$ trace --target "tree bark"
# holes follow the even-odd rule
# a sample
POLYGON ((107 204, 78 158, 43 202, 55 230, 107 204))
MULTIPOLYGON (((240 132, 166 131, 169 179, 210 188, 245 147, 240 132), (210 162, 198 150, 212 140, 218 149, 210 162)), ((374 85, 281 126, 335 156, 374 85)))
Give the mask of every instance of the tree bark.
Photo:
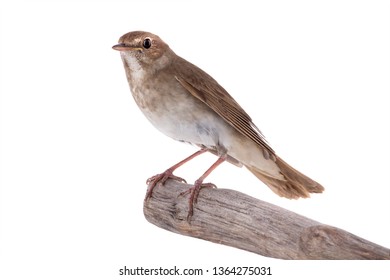
POLYGON ((218 243, 249 251, 263 256, 284 259, 390 259, 390 250, 338 228, 323 224, 269 203, 254 198, 234 190, 203 188, 200 192, 197 202, 194 206, 194 213, 190 222, 187 221, 188 207, 188 195, 183 196, 179 194, 191 186, 184 184, 169 179, 164 186, 158 186, 154 189, 152 197, 144 202, 144 215, 149 222, 169 231, 218 243))

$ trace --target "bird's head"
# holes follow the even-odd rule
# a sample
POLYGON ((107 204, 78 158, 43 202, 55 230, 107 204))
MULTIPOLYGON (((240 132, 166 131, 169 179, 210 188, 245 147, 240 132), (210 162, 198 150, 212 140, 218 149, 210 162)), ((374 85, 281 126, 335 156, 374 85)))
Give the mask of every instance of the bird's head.
MULTIPOLYGON (((163 63, 168 60, 169 56, 166 60, 163 56, 168 56, 171 52, 169 46, 162 40, 158 36, 148 32, 140 31, 134 31, 125 34, 121 36, 118 43, 112 47, 113 49, 121 52, 122 57, 130 64, 139 63, 135 66, 143 66, 163 63)), ((128 65, 132 68, 132 65, 128 65)))

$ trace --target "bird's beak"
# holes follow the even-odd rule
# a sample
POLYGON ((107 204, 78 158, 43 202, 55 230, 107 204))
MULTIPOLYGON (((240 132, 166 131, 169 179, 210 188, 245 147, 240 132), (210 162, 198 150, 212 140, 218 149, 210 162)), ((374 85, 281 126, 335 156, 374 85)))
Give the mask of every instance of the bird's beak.
POLYGON ((140 49, 141 48, 135 47, 134 47, 127 45, 123 43, 119 43, 121 44, 114 45, 112 48, 115 50, 120 51, 128 51, 140 49))

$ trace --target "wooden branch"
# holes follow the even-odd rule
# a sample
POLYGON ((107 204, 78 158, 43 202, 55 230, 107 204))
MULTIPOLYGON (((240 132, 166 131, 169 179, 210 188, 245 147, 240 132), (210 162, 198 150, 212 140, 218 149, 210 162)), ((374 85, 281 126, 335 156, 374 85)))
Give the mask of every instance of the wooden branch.
POLYGON ((390 259, 390 250, 347 232, 341 229, 323 224, 292 212, 233 190, 204 188, 199 194, 198 201, 194 206, 194 214, 190 223, 187 222, 188 206, 188 195, 184 196, 178 195, 190 186, 169 179, 164 186, 157 186, 154 190, 152 197, 144 203, 144 215, 149 222, 167 230, 177 233, 235 247, 269 257, 284 259, 390 259))

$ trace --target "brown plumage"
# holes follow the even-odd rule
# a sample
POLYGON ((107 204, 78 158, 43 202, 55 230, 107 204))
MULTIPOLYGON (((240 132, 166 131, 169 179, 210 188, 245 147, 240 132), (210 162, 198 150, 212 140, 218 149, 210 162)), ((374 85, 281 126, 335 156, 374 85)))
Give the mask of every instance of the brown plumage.
POLYGON ((177 74, 176 78, 185 89, 194 96, 203 102, 239 132, 250 139, 262 149, 264 158, 274 161, 279 168, 284 178, 280 179, 270 175, 266 172, 253 166, 245 165, 255 176, 266 184, 273 191, 280 196, 291 199, 304 198, 310 197, 309 193, 321 193, 324 189, 321 185, 303 174, 292 167, 275 154, 274 150, 269 146, 260 130, 256 127, 251 118, 224 88, 217 83, 213 78, 194 65, 187 62, 178 64, 188 69, 177 69, 177 74), (204 79, 205 75, 209 79, 204 79), (202 77, 201 81, 198 77, 202 77))
POLYGON ((152 33, 138 31, 125 34, 113 48, 120 51, 125 68, 127 77, 134 99, 141 110, 157 129, 176 140, 192 143, 202 148, 202 150, 170 168, 166 171, 149 179, 151 187, 147 197, 151 197, 151 191, 157 183, 162 183, 169 178, 181 179, 171 174, 175 169, 194 157, 208 150, 221 158, 196 181, 193 193, 190 200, 190 213, 192 209, 192 204, 207 175, 222 162, 226 160, 238 166, 243 165, 277 194, 283 197, 290 198, 309 197, 309 193, 320 193, 324 190, 322 186, 290 166, 279 157, 266 141, 260 130, 256 127, 251 118, 244 110, 222 86, 210 76, 202 70, 174 53, 165 42, 152 33))

